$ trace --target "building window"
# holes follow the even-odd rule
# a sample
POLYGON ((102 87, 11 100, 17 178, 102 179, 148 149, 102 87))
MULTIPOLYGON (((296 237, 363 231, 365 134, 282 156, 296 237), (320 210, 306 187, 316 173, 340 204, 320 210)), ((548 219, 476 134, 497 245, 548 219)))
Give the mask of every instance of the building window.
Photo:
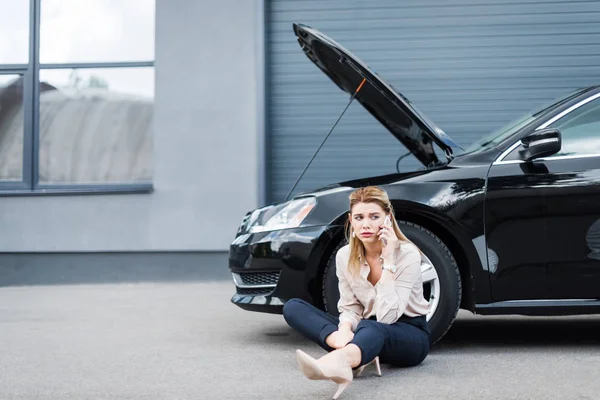
POLYGON ((14 181, 18 182, 22 181, 23 175, 23 149, 24 133, 23 94, 23 76, 16 74, 7 74, 5 75, 0 75, 0 180, 5 181, 14 181))
POLYGON ((154 74, 151 67, 140 68, 80 69, 56 69, 40 71, 39 120, 39 182, 45 184, 80 184, 132 182, 150 182, 152 178, 152 122, 154 74))
POLYGON ((154 40, 155 0, 38 0, 24 1, 0 0, 3 12, 0 16, 0 192, 65 192, 147 191, 152 189, 153 161, 154 40), (12 38, 5 44, 2 38, 12 38))

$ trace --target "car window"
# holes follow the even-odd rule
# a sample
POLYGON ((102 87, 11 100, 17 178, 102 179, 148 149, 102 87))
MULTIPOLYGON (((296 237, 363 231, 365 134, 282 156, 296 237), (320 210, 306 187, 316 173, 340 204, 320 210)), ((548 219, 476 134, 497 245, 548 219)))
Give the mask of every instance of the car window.
POLYGON ((494 131, 489 135, 472 144, 466 149, 464 153, 468 153, 486 150, 499 144, 513 135, 523 127, 546 114, 548 112, 562 105, 585 92, 592 90, 595 87, 587 87, 589 88, 580 89, 570 92, 563 96, 559 97, 524 115, 504 126, 494 131))
POLYGON ((561 132, 562 144, 560 152, 553 156, 587 155, 592 154, 600 154, 600 99, 595 99, 571 112, 553 123, 550 127, 556 128, 561 132))
MULTIPOLYGON (((553 123, 549 127, 558 129, 561 133, 562 142, 561 149, 558 153, 548 158, 562 156, 592 155, 600 155, 600 97, 578 108, 567 114, 553 123)), ((518 152, 522 147, 519 146, 503 159, 504 161, 519 160, 520 158, 518 152)))

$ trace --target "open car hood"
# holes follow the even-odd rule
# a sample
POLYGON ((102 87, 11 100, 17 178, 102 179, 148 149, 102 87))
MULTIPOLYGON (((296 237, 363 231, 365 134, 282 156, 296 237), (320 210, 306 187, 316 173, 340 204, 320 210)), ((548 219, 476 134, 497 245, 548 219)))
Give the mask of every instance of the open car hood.
POLYGON ((444 152, 448 160, 452 158, 453 148, 461 148, 429 119, 419 111, 403 96, 386 83, 364 63, 357 57, 333 40, 319 31, 303 24, 294 24, 293 29, 300 45, 306 56, 312 61, 335 83, 344 91, 350 94, 354 94, 365 78, 366 82, 356 96, 357 100, 381 123, 412 152, 414 156, 426 166, 432 166, 440 163, 432 145, 437 144, 444 152))

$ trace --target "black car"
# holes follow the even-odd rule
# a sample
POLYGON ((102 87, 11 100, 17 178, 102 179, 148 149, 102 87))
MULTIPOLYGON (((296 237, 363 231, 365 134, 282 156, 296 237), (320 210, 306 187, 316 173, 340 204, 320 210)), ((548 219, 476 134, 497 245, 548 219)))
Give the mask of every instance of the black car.
POLYGON ((230 301, 246 310, 280 313, 286 300, 297 296, 337 316, 338 293, 334 254, 345 242, 344 226, 348 211, 348 196, 356 187, 379 185, 389 193, 401 229, 432 261, 434 268, 423 271, 425 295, 431 303, 429 318, 435 341, 439 340, 450 327, 460 308, 479 314, 559 315, 600 313, 600 151, 600 86, 578 90, 521 118, 462 150, 403 96, 386 84, 361 61, 327 36, 305 25, 294 25, 294 31, 305 54, 343 90, 352 95, 423 163, 424 169, 407 173, 398 173, 344 182, 299 195, 288 201, 251 211, 243 219, 230 249, 229 264, 237 290, 230 301), (364 79, 364 86, 356 93, 364 79))

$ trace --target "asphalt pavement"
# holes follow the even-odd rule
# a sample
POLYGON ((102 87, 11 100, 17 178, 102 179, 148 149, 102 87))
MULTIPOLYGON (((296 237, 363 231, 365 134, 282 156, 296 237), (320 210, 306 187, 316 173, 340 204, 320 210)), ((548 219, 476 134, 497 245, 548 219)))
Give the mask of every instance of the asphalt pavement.
MULTIPOLYGON (((243 311, 229 302, 234 284, 227 282, 165 283, 0 287, 0 399, 304 399, 330 399, 336 389, 332 382, 306 380, 297 368, 294 352, 298 347, 317 357, 325 352, 293 332, 280 316, 243 311)), ((483 317, 461 312, 452 330, 432 351, 422 365, 411 368, 393 368, 383 364, 383 376, 378 378, 370 368, 351 384, 339 399, 595 399, 600 397, 600 382, 597 378, 600 365, 600 317, 483 317)))

